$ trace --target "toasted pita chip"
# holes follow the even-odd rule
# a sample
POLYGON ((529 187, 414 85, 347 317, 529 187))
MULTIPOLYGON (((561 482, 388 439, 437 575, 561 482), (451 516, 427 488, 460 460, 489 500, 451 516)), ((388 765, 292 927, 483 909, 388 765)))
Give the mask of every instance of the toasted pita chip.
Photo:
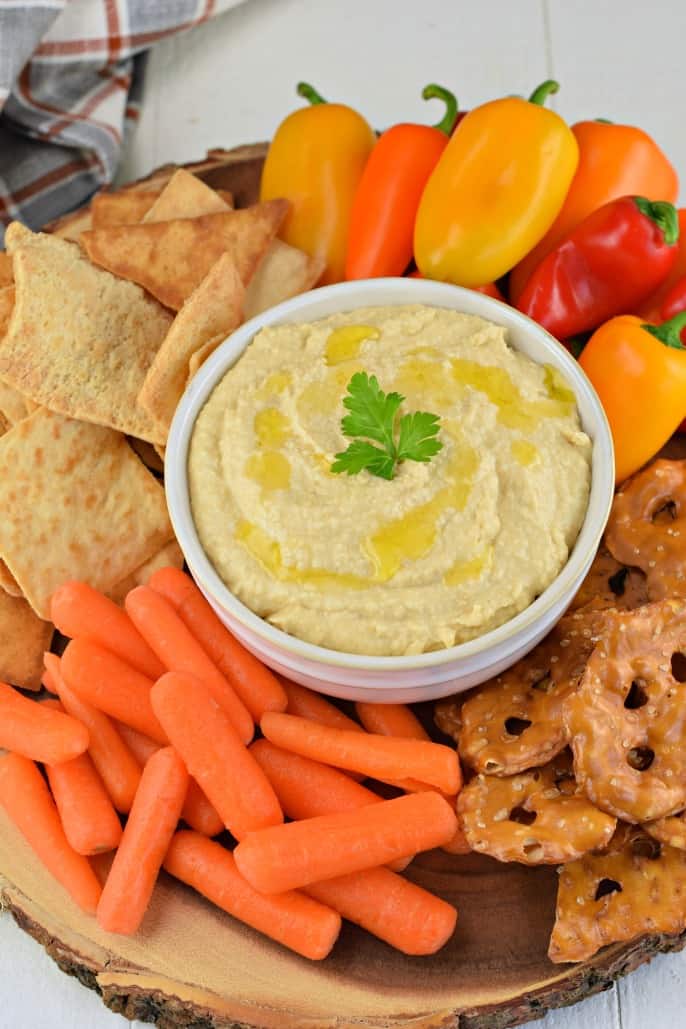
POLYGON ((227 333, 220 333, 210 339, 200 347, 190 356, 188 366, 187 386, 203 363, 209 358, 214 351, 226 338, 227 333))
POLYGON ((107 193, 101 193, 94 197, 91 203, 92 223, 88 228, 98 229, 119 225, 129 225, 139 223, 155 203, 160 194, 160 190, 147 191, 139 190, 126 190, 121 192, 107 193))
POLYGON ((91 260, 117 275, 142 285, 166 306, 178 311, 223 253, 228 252, 234 260, 239 274, 244 284, 248 282, 275 235, 288 209, 288 200, 275 199, 249 208, 193 218, 130 226, 123 226, 83 233, 82 242, 91 260))
POLYGON ((39 619, 24 598, 15 598, 0 590, 0 680, 24 689, 40 690, 44 651, 49 648, 55 627, 49 622, 39 619))
POLYGON ((45 619, 49 614, 49 599, 56 588, 67 579, 80 579, 105 592, 153 556, 173 537, 162 486, 145 468, 119 433, 42 409, 22 421, 0 439, 0 554, 36 613, 45 619))
POLYGON ((14 256, 17 297, 9 328, 0 348, 0 378, 33 401, 69 417, 109 426, 147 441, 159 441, 159 434, 147 414, 137 407, 136 398, 155 355, 171 324, 172 316, 138 286, 122 280, 91 264, 76 245, 44 234, 32 234, 15 223, 7 229, 6 239, 14 256))
POLYGON ((179 169, 174 174, 157 199, 141 219, 145 224, 184 218, 190 218, 227 211, 233 207, 232 196, 228 193, 228 203, 225 192, 224 198, 196 177, 183 169, 179 169))
POLYGON ((139 396, 139 404, 167 434, 175 410, 188 380, 189 359, 197 350, 218 337, 224 338, 241 323, 244 287, 233 260, 229 253, 224 253, 186 302, 175 319, 149 370, 139 396))
POLYGON ((15 290, 14 286, 8 286, 0 289, 0 340, 5 335, 8 329, 11 316, 15 303, 15 290))
POLYGON ((47 230, 52 234, 58 237, 69 241, 78 242, 82 232, 92 228, 92 214, 90 205, 59 219, 54 229, 47 230))
POLYGON ((277 239, 272 244, 257 269, 246 290, 245 311, 245 321, 265 310, 287 299, 313 288, 323 273, 326 262, 321 258, 313 258, 301 251, 277 239))
POLYGON ((6 593, 13 597, 19 597, 23 596, 22 591, 4 561, 0 560, 0 589, 6 593))
POLYGON ((173 540, 168 543, 159 552, 146 562, 120 583, 114 586, 108 593, 109 597, 117 603, 121 604, 129 591, 140 585, 146 585, 151 577, 158 569, 172 566, 179 569, 183 567, 184 559, 182 551, 177 542, 173 540))
POLYGON ((0 251, 0 289, 12 285, 14 280, 13 276, 12 259, 10 255, 5 251, 0 251))
POLYGON ((0 381, 0 413, 9 424, 12 425, 24 418, 33 411, 33 406, 29 407, 31 402, 19 392, 10 386, 0 381))

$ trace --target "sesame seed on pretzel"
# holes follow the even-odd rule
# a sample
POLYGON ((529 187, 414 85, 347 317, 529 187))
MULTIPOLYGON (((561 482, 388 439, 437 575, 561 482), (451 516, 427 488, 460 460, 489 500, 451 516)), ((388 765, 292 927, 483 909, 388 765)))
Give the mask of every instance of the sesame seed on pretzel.
POLYGON ((686 596, 686 460, 675 461, 662 459, 656 461, 633 478, 616 496, 606 531, 606 542, 611 553, 619 562, 639 568, 645 573, 649 598, 653 601, 673 596, 686 596))
POLYGON ((652 839, 639 828, 620 825, 605 852, 586 854, 578 860, 564 865, 560 870, 555 924, 552 933, 548 953, 551 960, 556 963, 584 961, 608 944, 630 940, 647 933, 680 933, 686 926, 686 853, 652 839))
POLYGON ((560 863, 574 860, 590 850, 607 845, 614 832, 617 820, 595 808, 582 793, 578 793, 572 775, 570 754, 566 750, 545 766, 504 778, 478 774, 458 795, 457 811, 462 829, 472 848, 504 862, 513 861, 530 865, 560 863))
POLYGON ((573 753, 575 777, 592 802, 601 809, 628 822, 643 823, 675 813, 686 806, 686 600, 671 599, 650 604, 630 612, 616 614, 606 629, 605 636, 590 656, 578 688, 564 703, 564 716, 573 753))
POLYGON ((623 565, 612 556, 605 546, 601 545, 588 573, 572 602, 569 610, 578 610, 593 607, 601 609, 614 608, 627 610, 636 608, 648 602, 648 595, 645 575, 639 569, 623 565))
POLYGON ((544 764, 564 748, 568 739, 562 713, 564 700, 576 687, 592 649, 614 612, 591 609, 566 615, 544 640, 522 659, 495 679, 479 687, 464 700, 452 697, 437 705, 435 713, 436 722, 440 729, 455 738, 462 760, 477 771, 488 775, 507 776, 544 764))

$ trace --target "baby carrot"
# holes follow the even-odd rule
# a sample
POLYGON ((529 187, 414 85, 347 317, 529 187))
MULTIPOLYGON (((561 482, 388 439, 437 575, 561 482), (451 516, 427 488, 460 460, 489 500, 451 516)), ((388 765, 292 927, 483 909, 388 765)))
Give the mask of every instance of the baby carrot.
MULTIPOLYGON (((73 759, 59 764, 45 766, 49 784, 68 841, 77 853, 87 856, 112 850, 118 846, 122 833, 120 822, 110 799, 89 755, 85 753, 73 759)), ((53 709, 64 710, 58 701, 48 700, 42 703, 53 709)))
POLYGON ((112 652, 146 676, 154 680, 164 673, 165 668, 140 635, 125 612, 110 599, 84 582, 70 581, 59 587, 51 597, 50 606, 52 620, 63 635, 72 638, 86 636, 112 652))
POLYGON ((67 840, 57 809, 51 797, 47 786, 36 765, 28 759, 18 754, 8 754, 0 758, 0 803, 38 857, 50 873, 68 892, 77 905, 90 914, 95 912, 101 893, 100 884, 87 858, 76 853, 67 840))
POLYGON ((30 759, 41 762, 56 763, 71 760, 87 750, 89 742, 89 732, 83 724, 63 712, 55 711, 26 698, 10 686, 0 682, 0 748, 21 754, 30 759))
POLYGON ((274 791, 263 771, 240 738, 227 714, 216 702, 204 683, 188 675, 167 672, 152 688, 152 701, 155 712, 172 742, 184 760, 188 769, 219 814, 225 826, 238 839, 254 830, 282 823, 283 815, 274 791))
POLYGON ((365 729, 370 733, 387 736, 415 739, 429 741, 429 736, 420 722, 408 706, 401 704, 385 704, 365 702, 356 702, 355 707, 357 715, 365 729))
MULTIPOLYGON (((250 751, 266 775, 274 789, 285 815, 294 820, 304 819, 358 808, 381 802, 382 798, 337 769, 284 750, 275 746, 266 739, 259 739, 251 745, 250 751)), ((402 870, 410 863, 406 857, 390 863, 397 872, 402 870)))
POLYGON ((90 639, 78 638, 68 643, 61 660, 62 675, 67 685, 86 701, 117 720, 125 723, 164 745, 168 742, 166 736, 153 712, 150 700, 150 692, 153 682, 125 662, 90 639))
POLYGON ((256 890, 269 894, 302 887, 319 881, 386 864, 394 859, 443 845, 453 837, 457 824, 456 816, 446 801, 434 791, 407 795, 358 809, 267 828, 251 833, 239 843, 234 852, 238 869, 256 890))
POLYGON ((157 570, 151 577, 148 585, 168 600, 184 623, 228 681, 247 708, 254 720, 258 723, 266 710, 286 711, 287 699, 284 689, 274 674, 257 658, 240 644, 221 622, 193 580, 178 568, 168 567, 157 570))
POLYGON ((450 854, 463 855, 471 853, 472 849, 463 831, 459 825, 452 840, 442 846, 443 850, 450 854))
POLYGON ((327 726, 362 733, 363 729, 359 724, 319 694, 287 679, 280 678, 288 699, 287 713, 327 726))
POLYGON ((453 933, 457 919, 457 911, 453 906, 387 868, 378 867, 312 884, 304 890, 308 895, 339 912, 341 916, 358 925, 406 954, 415 955, 433 954, 443 946, 453 933))
POLYGON ((195 889, 217 906, 239 920, 305 957, 316 960, 326 957, 337 939, 341 925, 340 915, 302 893, 292 891, 273 896, 265 896, 255 891, 239 873, 233 855, 219 844, 195 833, 182 831, 175 834, 164 862, 166 871, 195 889))
POLYGON ((166 598, 147 586, 141 586, 130 591, 125 600, 126 610, 137 628, 168 671, 191 675, 203 682, 216 701, 226 712, 244 743, 252 739, 254 731, 253 720, 248 710, 166 598))
POLYGON ((456 794, 461 780, 459 763, 456 752, 445 745, 419 740, 387 737, 332 728, 289 714, 267 712, 260 723, 263 734, 276 745, 307 757, 383 780, 401 780, 409 776, 449 794, 456 794))
MULTIPOLYGON (((189 782, 188 789, 181 817, 191 828, 207 836, 214 836, 221 832, 224 827, 220 817, 195 780, 191 778, 189 782)), ((123 739, 142 766, 146 764, 150 757, 160 749, 159 744, 120 722, 117 727, 123 739)))
POLYGON ((46 653, 44 657, 45 665, 44 682, 47 688, 58 695, 67 712, 82 722, 87 728, 90 736, 88 752, 116 809, 123 813, 129 813, 141 776, 141 767, 109 718, 101 711, 89 704, 65 684, 61 671, 61 661, 56 655, 46 653))
POLYGON ((140 784, 118 849, 116 853, 97 908, 98 923, 105 931, 127 935, 136 932, 147 909, 158 874, 178 822, 188 786, 188 773, 182 760, 172 746, 160 750, 150 758, 143 771, 140 784))

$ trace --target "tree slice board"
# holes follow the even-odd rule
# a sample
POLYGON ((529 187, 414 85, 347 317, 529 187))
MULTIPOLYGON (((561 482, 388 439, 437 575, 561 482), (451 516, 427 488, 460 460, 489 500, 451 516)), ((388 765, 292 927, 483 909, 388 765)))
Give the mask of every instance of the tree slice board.
MULTIPOLYGON (((306 961, 230 918, 189 889, 162 874, 140 932, 131 939, 103 933, 93 918, 83 914, 49 875, 0 808, 0 906, 9 909, 19 926, 39 941, 61 968, 101 994, 104 1004, 129 1018, 152 1022, 164 1029, 344 1029, 504 1029, 542 1016, 549 1009, 573 1003, 602 990, 660 952, 682 949, 686 936, 653 935, 605 949, 587 962, 556 967, 547 958, 548 941, 554 918, 557 878, 555 867, 532 869, 475 855, 456 857, 437 850, 414 860, 406 875, 456 905, 460 913, 454 937, 438 955, 410 959, 347 923, 331 957, 320 963, 306 961)), ((259 144, 234 151, 210 151, 206 160, 189 166, 216 187, 230 189, 241 206, 255 201, 266 146, 259 144)), ((673 441, 665 456, 684 457, 683 441, 673 441)), ((171 169, 162 169, 148 179, 168 177, 171 169)))

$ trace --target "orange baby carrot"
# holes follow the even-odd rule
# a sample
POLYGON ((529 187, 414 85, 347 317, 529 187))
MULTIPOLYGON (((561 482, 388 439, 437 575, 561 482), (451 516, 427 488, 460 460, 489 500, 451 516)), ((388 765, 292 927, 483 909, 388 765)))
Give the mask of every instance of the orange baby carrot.
MULTIPOLYGON (((190 778, 186 797, 181 817, 191 828, 207 836, 214 836, 221 832, 224 827, 222 820, 195 780, 190 778)), ((120 722, 117 727, 123 739, 142 766, 146 764, 150 757, 160 749, 159 744, 128 726, 120 722)))
POLYGON ((225 826, 238 840, 253 830, 282 823, 283 815, 274 791, 263 771, 242 742, 226 712, 216 702, 204 683, 188 675, 167 672, 152 688, 152 701, 154 710, 190 772, 219 814, 225 826))
POLYGON ((449 804, 435 791, 406 795, 358 809, 267 828, 251 833, 236 847, 234 854, 239 871, 259 892, 276 893, 385 864, 397 858, 440 846, 453 837, 457 824, 457 819, 449 804))
POLYGON ((98 923, 106 931, 128 935, 135 933, 145 914, 161 866, 178 822, 188 786, 188 775, 185 765, 172 746, 160 750, 150 758, 143 771, 139 788, 129 815, 120 845, 116 853, 97 908, 98 923))
POLYGON ((218 704, 224 709, 245 744, 253 738, 254 726, 250 713, 166 598, 147 586, 140 586, 129 592, 125 601, 126 610, 137 628, 156 654, 167 670, 191 675, 203 682, 218 704))
POLYGON ((125 662, 93 641, 85 638, 77 638, 68 643, 61 660, 61 671, 66 684, 90 704, 109 715, 163 744, 168 742, 166 736, 153 712, 150 701, 150 692, 153 682, 125 662))
POLYGON ((264 896, 253 889, 239 873, 233 855, 219 844, 195 833, 182 831, 175 834, 164 861, 166 871, 192 887, 220 908, 239 920, 307 958, 318 960, 327 956, 337 939, 341 925, 340 915, 302 893, 293 891, 281 893, 277 896, 264 896))
POLYGON ((298 684, 281 677, 281 681, 288 699, 287 713, 294 715, 331 727, 362 733, 363 729, 360 725, 321 695, 298 684))
POLYGON ((87 636, 112 652, 146 676, 154 680, 164 673, 165 668, 140 635, 125 612, 110 599, 84 582, 70 581, 58 588, 52 596, 50 603, 52 621, 63 635, 71 638, 87 636))
MULTIPOLYGON (((250 750, 272 785, 284 812, 291 819, 299 820, 358 808, 381 802, 382 797, 361 785, 339 770, 282 749, 265 739, 259 739, 251 745, 250 750)), ((394 870, 401 871, 410 863, 406 857, 391 863, 394 870)))
POLYGON ((36 765, 28 759, 18 754, 8 754, 0 758, 0 803, 38 857, 53 877, 66 889, 78 906, 88 913, 95 913, 101 893, 100 884, 87 858, 76 853, 67 840, 57 809, 51 797, 47 786, 36 765))
POLYGON ((192 634, 228 681, 247 708, 254 720, 258 723, 266 710, 286 711, 287 699, 284 689, 274 674, 257 658, 240 644, 224 626, 192 579, 178 568, 168 567, 157 570, 151 577, 148 585, 168 600, 192 634))
POLYGON ((70 760, 85 752, 89 743, 88 730, 80 722, 63 712, 55 711, 26 698, 10 686, 0 682, 0 748, 19 753, 32 760, 50 763, 56 763, 70 760))
POLYGON ((44 657, 45 665, 44 682, 46 687, 57 694, 68 713, 82 722, 88 729, 90 738, 88 752, 109 796, 117 810, 123 813, 129 813, 141 776, 141 767, 125 743, 112 722, 104 713, 86 702, 73 690, 68 687, 61 673, 61 661, 56 655, 46 653, 44 657))
POLYGON ((307 757, 383 780, 400 780, 409 776, 449 794, 457 793, 461 780, 459 762, 455 751, 447 746, 421 740, 395 738, 356 732, 328 727, 290 714, 267 712, 261 722, 262 733, 276 745, 307 757))
MULTIPOLYGON (((89 755, 85 753, 69 761, 45 767, 51 791, 68 841, 77 853, 87 856, 112 850, 118 846, 122 833, 120 822, 110 799, 89 755)), ((58 701, 48 700, 42 703, 51 708, 63 711, 62 705, 58 701)))
POLYGON ((356 712, 363 726, 368 732, 380 735, 429 741, 429 736, 420 722, 408 706, 401 704, 385 704, 365 702, 357 702, 355 706, 356 712))
POLYGON ((453 933, 457 919, 457 911, 453 906, 387 868, 378 867, 312 884, 304 889, 308 895, 339 912, 341 916, 358 925, 406 954, 415 955, 433 954, 443 946, 453 933))

